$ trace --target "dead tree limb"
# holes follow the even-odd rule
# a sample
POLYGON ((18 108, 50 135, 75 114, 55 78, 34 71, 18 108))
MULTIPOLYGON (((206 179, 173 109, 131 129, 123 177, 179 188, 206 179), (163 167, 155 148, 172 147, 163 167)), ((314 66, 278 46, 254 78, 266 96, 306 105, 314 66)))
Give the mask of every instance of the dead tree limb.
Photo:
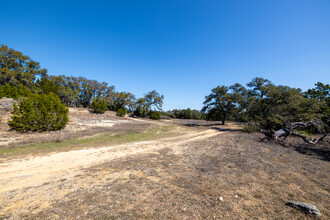
POLYGON ((305 122, 298 122, 292 123, 285 127, 281 129, 276 131, 272 129, 266 130, 261 130, 261 131, 265 136, 265 138, 261 139, 261 141, 265 139, 272 140, 284 146, 287 146, 286 139, 288 136, 293 135, 299 137, 305 141, 306 143, 315 145, 323 141, 324 139, 327 135, 326 129, 322 129, 320 125, 321 123, 325 126, 322 121, 318 120, 314 121, 312 121, 304 123, 305 122), (318 138, 315 138, 311 140, 309 139, 304 135, 303 135, 293 131, 298 128, 308 127, 312 126, 316 128, 317 132, 321 134, 322 136, 318 138))
POLYGON ((305 142, 310 144, 314 144, 314 145, 319 143, 322 142, 327 135, 327 133, 323 134, 320 138, 315 138, 311 140, 310 140, 305 136, 301 134, 295 132, 291 132, 293 133, 291 134, 299 137, 302 138, 305 142))

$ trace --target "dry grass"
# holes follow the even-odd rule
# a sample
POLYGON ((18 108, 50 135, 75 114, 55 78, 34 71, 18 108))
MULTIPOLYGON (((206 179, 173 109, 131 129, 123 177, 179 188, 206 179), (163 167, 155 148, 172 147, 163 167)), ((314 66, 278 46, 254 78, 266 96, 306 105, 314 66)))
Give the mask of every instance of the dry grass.
POLYGON ((259 142, 260 135, 226 131, 206 140, 186 144, 177 149, 170 147, 164 148, 154 153, 141 154, 110 161, 84 170, 84 175, 78 176, 70 180, 63 180, 56 190, 69 191, 61 200, 52 200, 47 208, 41 210, 37 208, 15 217, 31 219, 75 219, 79 218, 90 219, 306 219, 310 217, 284 205, 289 200, 296 200, 313 204, 319 208, 325 220, 330 218, 330 182, 329 178, 330 167, 329 162, 314 155, 303 154, 293 148, 286 148, 270 143, 263 143, 259 142), (72 190, 81 181, 85 182, 76 190, 72 190), (223 197, 223 201, 218 200, 219 196, 223 197))
POLYGON ((93 148, 116 145, 117 144, 127 143, 139 141, 152 140, 177 135, 179 135, 172 131, 175 126, 171 125, 158 126, 150 124, 142 124, 129 123, 125 124, 119 124, 109 128, 107 133, 104 133, 104 129, 95 134, 95 131, 89 132, 81 132, 75 136, 75 135, 70 134, 60 137, 47 138, 47 140, 43 140, 29 141, 21 144, 3 148, 0 148, 0 162, 10 159, 23 157, 27 155, 32 156, 42 155, 49 153, 68 151, 87 148, 93 148), (84 134, 86 135, 82 138, 80 137, 84 134))

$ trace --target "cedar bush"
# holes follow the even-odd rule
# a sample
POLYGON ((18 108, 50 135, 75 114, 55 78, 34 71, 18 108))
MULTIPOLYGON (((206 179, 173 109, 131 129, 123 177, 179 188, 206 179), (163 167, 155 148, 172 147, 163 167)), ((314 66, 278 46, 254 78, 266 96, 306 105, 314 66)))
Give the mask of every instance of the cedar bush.
POLYGON ((32 131, 42 132, 43 131, 51 131, 63 129, 69 120, 68 114, 69 110, 66 106, 62 104, 58 96, 53 93, 47 94, 34 94, 22 99, 18 104, 19 105, 13 104, 12 118, 8 123, 11 128, 21 132, 32 131))
POLYGON ((124 117, 126 115, 127 111, 127 110, 123 108, 119 108, 116 112, 116 115, 120 117, 124 117))
POLYGON ((160 120, 161 116, 161 112, 157 111, 150 111, 149 116, 150 119, 156 120, 160 120))
POLYGON ((91 104, 91 107, 94 113, 101 114, 103 114, 107 109, 107 104, 105 100, 99 99, 94 99, 91 104))

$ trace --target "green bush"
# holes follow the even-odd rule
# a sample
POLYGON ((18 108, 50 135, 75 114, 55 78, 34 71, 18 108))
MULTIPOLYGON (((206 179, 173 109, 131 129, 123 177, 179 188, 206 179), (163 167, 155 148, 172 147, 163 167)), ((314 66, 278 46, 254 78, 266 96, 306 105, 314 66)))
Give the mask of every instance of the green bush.
POLYGON ((142 108, 143 107, 138 106, 134 111, 133 114, 138 117, 145 117, 144 112, 142 108))
POLYGON ((107 109, 107 104, 105 100, 95 99, 94 99, 91 104, 91 107, 94 113, 101 114, 103 114, 107 109))
POLYGON ((69 111, 67 107, 61 103, 60 99, 55 94, 52 93, 48 94, 34 94, 21 100, 18 104, 19 105, 13 104, 12 118, 8 123, 10 127, 16 130, 21 132, 32 131, 50 131, 59 130, 65 127, 69 120, 68 113, 69 111))
POLYGON ((120 117, 124 117, 126 115, 127 111, 127 110, 123 108, 119 108, 116 112, 116 115, 120 117))
POLYGON ((149 116, 150 119, 156 120, 160 120, 161 116, 161 112, 157 111, 150 111, 149 116))

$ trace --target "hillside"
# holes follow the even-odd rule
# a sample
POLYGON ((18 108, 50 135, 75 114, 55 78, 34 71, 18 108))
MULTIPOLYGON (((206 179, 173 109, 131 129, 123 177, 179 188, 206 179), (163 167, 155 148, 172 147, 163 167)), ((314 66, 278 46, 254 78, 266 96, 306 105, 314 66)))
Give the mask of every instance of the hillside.
POLYGON ((33 133, 34 132, 26 133, 22 133, 11 130, 7 123, 11 116, 10 109, 5 103, 8 102, 12 103, 14 101, 0 99, 0 111, 2 119, 0 130, 0 147, 12 146, 15 145, 20 144, 39 143, 51 141, 58 141, 82 137, 86 137, 90 136, 94 134, 98 134, 107 132, 111 131, 112 132, 118 130, 118 126, 113 125, 121 125, 127 123, 134 124, 134 121, 129 119, 116 116, 115 112, 108 111, 104 114, 95 114, 91 113, 88 109, 82 108, 69 108, 69 116, 70 120, 67 126, 62 130, 53 132, 33 133))

